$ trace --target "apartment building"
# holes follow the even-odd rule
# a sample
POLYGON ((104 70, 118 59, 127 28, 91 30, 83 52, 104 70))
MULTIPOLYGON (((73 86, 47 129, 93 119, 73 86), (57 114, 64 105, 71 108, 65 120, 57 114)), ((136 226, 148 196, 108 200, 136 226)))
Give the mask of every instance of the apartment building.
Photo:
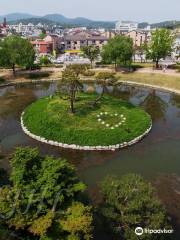
POLYGON ((99 47, 101 49, 108 41, 108 37, 104 36, 98 32, 82 31, 78 32, 77 32, 65 35, 64 38, 65 51, 66 50, 80 50, 81 48, 85 46, 92 45, 99 47))
POLYGON ((130 31, 127 33, 125 35, 130 37, 133 41, 134 46, 140 47, 141 45, 146 43, 150 41, 151 34, 149 33, 151 32, 140 30, 133 30, 131 31, 130 31))
POLYGON ((138 28, 138 23, 130 21, 118 21, 116 24, 116 28, 115 26, 116 31, 121 33, 123 34, 124 32, 124 34, 128 32, 130 32, 134 30, 137 30, 138 28))

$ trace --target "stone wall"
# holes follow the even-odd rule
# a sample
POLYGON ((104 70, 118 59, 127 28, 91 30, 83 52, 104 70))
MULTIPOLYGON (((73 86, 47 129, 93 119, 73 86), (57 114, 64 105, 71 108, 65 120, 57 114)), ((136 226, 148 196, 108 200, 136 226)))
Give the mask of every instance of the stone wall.
POLYGON ((128 142, 125 142, 120 144, 105 146, 81 146, 73 144, 69 145, 70 144, 61 143, 43 138, 43 137, 32 134, 26 127, 24 124, 23 119, 24 111, 21 116, 21 126, 25 134, 34 139, 43 143, 44 143, 55 146, 68 149, 80 150, 95 151, 114 151, 118 149, 124 148, 132 145, 140 141, 141 140, 151 131, 152 127, 152 122, 151 125, 143 134, 128 142))

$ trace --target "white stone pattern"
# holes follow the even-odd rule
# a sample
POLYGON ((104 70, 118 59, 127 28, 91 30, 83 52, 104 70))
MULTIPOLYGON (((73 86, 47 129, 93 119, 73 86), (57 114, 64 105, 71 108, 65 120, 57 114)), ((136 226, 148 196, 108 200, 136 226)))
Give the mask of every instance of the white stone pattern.
POLYGON ((80 150, 95 151, 113 151, 127 147, 132 145, 140 141, 141 140, 151 131, 152 127, 152 121, 150 127, 141 135, 132 140, 128 142, 124 142, 120 144, 105 146, 83 146, 72 144, 71 145, 63 143, 55 142, 57 141, 48 140, 43 137, 32 134, 25 126, 23 120, 24 111, 21 116, 21 126, 25 134, 34 139, 43 143, 44 143, 55 146, 68 149, 80 150))

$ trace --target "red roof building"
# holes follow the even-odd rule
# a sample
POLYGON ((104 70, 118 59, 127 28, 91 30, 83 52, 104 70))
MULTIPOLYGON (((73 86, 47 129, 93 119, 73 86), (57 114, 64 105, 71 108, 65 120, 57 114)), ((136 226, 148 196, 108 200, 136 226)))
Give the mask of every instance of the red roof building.
POLYGON ((52 53, 53 49, 53 42, 47 42, 43 40, 34 40, 36 41, 31 41, 32 44, 37 54, 48 54, 52 53))

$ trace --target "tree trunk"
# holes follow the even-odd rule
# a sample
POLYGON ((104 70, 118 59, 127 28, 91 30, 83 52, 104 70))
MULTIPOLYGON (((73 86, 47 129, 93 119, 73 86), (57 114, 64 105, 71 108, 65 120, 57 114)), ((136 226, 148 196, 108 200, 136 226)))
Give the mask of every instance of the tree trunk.
POLYGON ((95 107, 99 101, 100 101, 103 96, 105 91, 105 87, 103 83, 103 85, 102 88, 103 86, 102 92, 96 99, 93 103, 93 107, 95 107))
POLYGON ((91 69, 93 69, 93 60, 91 60, 91 69))
POLYGON ((115 72, 117 72, 117 64, 116 59, 114 64, 115 66, 115 72))
POLYGON ((74 113, 74 102, 73 97, 70 98, 71 106, 71 113, 75 114, 74 113))
POLYGON ((16 74, 15 68, 15 64, 13 64, 12 66, 13 74, 14 78, 16 74))
POLYGON ((159 60, 156 60, 156 69, 160 68, 159 67, 159 60))
POLYGON ((75 86, 73 85, 71 86, 70 97, 70 105, 71 113, 75 114, 74 113, 75 111, 74 107, 75 95, 75 86))

